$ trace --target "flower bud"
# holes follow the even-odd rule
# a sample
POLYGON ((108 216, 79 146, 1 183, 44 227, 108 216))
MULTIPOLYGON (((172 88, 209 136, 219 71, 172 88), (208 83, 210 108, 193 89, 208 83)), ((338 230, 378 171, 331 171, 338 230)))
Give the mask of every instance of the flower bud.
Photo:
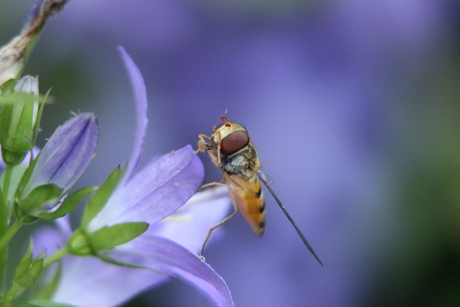
POLYGON ((58 128, 50 138, 34 162, 29 166, 34 169, 26 171, 20 185, 18 193, 19 206, 21 204, 21 200, 25 200, 28 195, 38 187, 48 185, 53 185, 61 189, 60 197, 68 192, 73 185, 78 179, 89 164, 95 153, 98 137, 99 126, 93 113, 83 113, 74 117, 58 128))
MULTIPOLYGON (((6 164, 15 165, 21 162, 27 152, 31 150, 35 144, 36 139, 38 132, 42 106, 38 100, 38 77, 26 76, 18 81, 14 88, 14 92, 19 93, 31 94, 37 97, 36 101, 31 100, 25 101, 18 95, 18 101, 4 105, 0 112, 0 143, 2 147, 2 155, 3 159, 6 164)), ((24 99, 28 96, 23 96, 24 99)))

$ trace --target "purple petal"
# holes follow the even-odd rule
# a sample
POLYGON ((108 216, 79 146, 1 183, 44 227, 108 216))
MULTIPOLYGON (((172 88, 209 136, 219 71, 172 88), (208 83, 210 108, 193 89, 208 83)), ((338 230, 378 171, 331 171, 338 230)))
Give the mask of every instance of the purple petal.
MULTIPOLYGON (((63 268, 59 286, 54 294, 53 299, 60 302, 71 304, 77 306, 93 306, 97 307, 114 306, 119 304, 138 294, 142 291, 160 282, 168 279, 167 275, 159 274, 146 270, 125 268, 103 262, 95 257, 82 257, 66 256, 63 261, 63 268)), ((34 253, 35 255, 44 250, 46 250, 47 255, 54 253, 57 249, 65 245, 67 240, 71 233, 69 221, 66 215, 65 217, 57 220, 58 228, 46 226, 40 229, 33 234, 35 244, 34 253)))
POLYGON ((215 302, 217 306, 234 306, 231 294, 225 282, 208 264, 204 262, 195 254, 174 242, 167 239, 155 236, 143 235, 126 244, 130 246, 127 251, 120 250, 113 253, 113 257, 119 258, 125 261, 131 261, 136 258, 136 263, 151 268, 163 271, 173 276, 177 276, 182 278, 189 282, 207 295, 215 302), (133 253, 136 251, 137 255, 133 253))
POLYGON ((150 223, 154 223, 169 215, 175 211, 181 206, 195 193, 196 189, 202 182, 204 175, 204 171, 202 163, 196 155, 190 145, 187 146, 174 152, 165 155, 145 168, 124 186, 116 190, 114 194, 100 213, 94 218, 89 227, 90 231, 98 229, 104 226, 127 222, 144 221, 150 223))
POLYGON ((99 307, 107 307, 116 306, 128 300, 143 291, 170 278, 167 275, 156 273, 149 270, 137 269, 122 267, 106 263, 95 257, 73 257, 71 256, 64 259, 62 275, 59 286, 51 299, 57 302, 67 303, 76 306, 99 307))
POLYGON ((94 155, 98 139, 98 124, 95 116, 91 113, 83 113, 74 117, 56 130, 44 147, 40 154, 35 168, 28 184, 24 191, 24 196, 36 187, 43 184, 52 183, 62 188, 66 191, 70 189, 86 168, 94 155))
POLYGON ((27 75, 18 80, 18 81, 14 87, 14 91, 16 92, 31 93, 37 95, 38 95, 39 91, 38 82, 38 77, 34 77, 29 75, 27 75))
POLYGON ((137 127, 135 144, 123 178, 120 184, 121 187, 132 175, 139 161, 146 133, 148 119, 147 118, 147 96, 144 81, 141 73, 131 58, 124 49, 123 47, 119 46, 118 48, 126 69, 130 78, 131 83, 136 102, 137 118, 137 127))
MULTIPOLYGON (((230 214, 229 210, 231 206, 228 189, 224 187, 213 187, 197 193, 183 206, 172 215, 169 216, 164 220, 159 223, 151 224, 146 233, 166 238, 179 244, 191 251, 198 252, 202 244, 209 229, 221 221, 230 214)), ((211 242, 218 238, 222 228, 219 228, 214 231, 210 239, 211 242)))

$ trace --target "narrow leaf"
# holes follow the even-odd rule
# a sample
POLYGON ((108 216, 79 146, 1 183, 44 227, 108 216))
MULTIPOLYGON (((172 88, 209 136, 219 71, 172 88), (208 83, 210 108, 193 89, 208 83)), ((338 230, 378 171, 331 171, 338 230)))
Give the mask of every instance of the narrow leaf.
POLYGON ((112 249, 116 246, 123 244, 130 241, 145 232, 148 228, 148 223, 142 222, 130 222, 128 223, 118 224, 111 226, 104 227, 100 229, 95 232, 88 234, 88 239, 93 250, 95 251, 108 250, 112 249))
POLYGON ((30 161, 29 165, 25 171, 24 172, 19 183, 15 194, 17 198, 21 198, 20 197, 25 187, 29 181, 37 162, 38 158, 38 155, 36 158, 30 161))
POLYGON ((93 218, 100 212, 107 202, 115 189, 120 179, 121 171, 120 167, 117 167, 108 177, 96 192, 86 206, 83 216, 82 221, 81 228, 86 229, 93 218))
POLYGON ((13 92, 5 94, 4 94, 0 96, 0 105, 12 104, 10 105, 12 105, 19 102, 24 103, 34 103, 38 102, 41 103, 45 103, 46 101, 46 96, 40 95, 42 96, 37 96, 36 94, 19 92, 13 92))
POLYGON ((89 194, 97 189, 96 187, 86 187, 78 190, 67 196, 63 202, 58 209, 53 212, 40 212, 37 217, 47 220, 54 220, 58 218, 62 217, 67 214, 74 210, 75 207, 89 194))

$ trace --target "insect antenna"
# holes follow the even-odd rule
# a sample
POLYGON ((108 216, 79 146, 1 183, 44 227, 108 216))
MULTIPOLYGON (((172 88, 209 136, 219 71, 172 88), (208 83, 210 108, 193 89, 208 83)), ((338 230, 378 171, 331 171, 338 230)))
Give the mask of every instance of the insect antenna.
POLYGON ((290 215, 287 210, 276 195, 269 185, 269 184, 265 179, 260 173, 257 173, 259 179, 263 182, 265 186, 276 201, 286 216, 294 227, 300 237, 305 245, 311 253, 322 266, 323 266, 323 264, 303 234, 290 215))

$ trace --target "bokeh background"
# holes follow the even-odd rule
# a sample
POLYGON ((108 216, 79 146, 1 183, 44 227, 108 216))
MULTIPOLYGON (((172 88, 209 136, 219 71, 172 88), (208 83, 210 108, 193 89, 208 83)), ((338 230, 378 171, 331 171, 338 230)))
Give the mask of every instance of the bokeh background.
MULTIPOLYGON (((127 161, 133 142, 135 118, 132 95, 127 77, 116 50, 117 45, 123 45, 139 66, 146 81, 149 100, 149 130, 142 163, 186 144, 196 145, 198 133, 209 134, 227 109, 228 119, 245 124, 258 148, 264 171, 274 179, 273 187, 325 264, 322 268, 309 253, 273 199, 267 194, 267 228, 263 239, 257 239, 239 215, 220 229, 222 236, 206 248, 206 259, 226 281, 238 306, 460 306, 460 2, 453 0, 331 1, 282 0, 277 1, 151 0, 72 0, 60 15, 50 20, 28 64, 26 73, 39 75, 43 92, 51 87, 55 103, 45 109, 41 142, 53 132, 56 126, 70 117, 70 112, 92 111, 97 114, 102 129, 97 157, 81 180, 81 185, 98 184, 117 165, 127 161)), ((123 306, 210 306, 209 302, 191 286, 178 280, 173 280, 136 298, 123 306)), ((4 44, 18 32, 33 0, 1 0, 0 5, 0 44, 4 44)), ((220 178, 219 171, 202 155, 206 170, 206 183, 220 178)))

